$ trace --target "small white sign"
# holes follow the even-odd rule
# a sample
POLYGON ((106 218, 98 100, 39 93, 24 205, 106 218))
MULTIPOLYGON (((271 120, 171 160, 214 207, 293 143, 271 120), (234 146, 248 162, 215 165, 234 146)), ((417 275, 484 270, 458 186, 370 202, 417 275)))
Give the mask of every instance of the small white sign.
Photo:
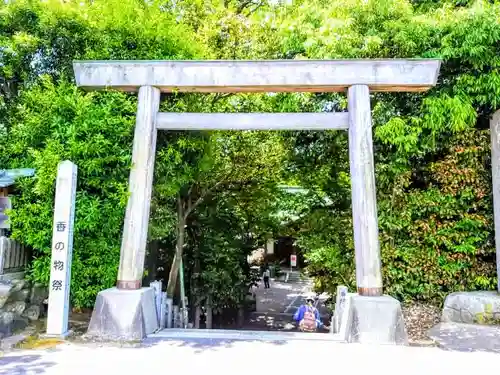
POLYGON ((297 265, 297 256, 293 254, 290 257, 290 263, 291 267, 296 267, 297 265))
POLYGON ((6 212, 6 211, 11 209, 12 207, 10 198, 6 197, 0 197, 0 229, 10 229, 10 224, 8 220, 8 216, 6 212))
POLYGON ((267 253, 268 254, 274 254, 274 239, 269 239, 266 245, 267 253))
POLYGON ((69 161, 64 161, 59 164, 56 186, 53 229, 51 268, 49 291, 47 326, 47 335, 54 336, 66 336, 68 333, 68 326, 69 304, 71 272, 73 241, 73 230, 75 210, 76 185, 77 181, 77 166, 69 161))

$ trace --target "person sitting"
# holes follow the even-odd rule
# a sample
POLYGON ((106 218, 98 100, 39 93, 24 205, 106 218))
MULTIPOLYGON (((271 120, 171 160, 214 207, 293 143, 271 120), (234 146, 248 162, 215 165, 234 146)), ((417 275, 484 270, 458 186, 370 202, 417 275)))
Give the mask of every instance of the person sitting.
POLYGON ((323 326, 320 317, 318 309, 314 306, 315 299, 314 295, 308 294, 305 299, 305 304, 303 304, 299 307, 294 315, 294 319, 298 324, 300 330, 304 332, 316 332, 319 328, 323 326))

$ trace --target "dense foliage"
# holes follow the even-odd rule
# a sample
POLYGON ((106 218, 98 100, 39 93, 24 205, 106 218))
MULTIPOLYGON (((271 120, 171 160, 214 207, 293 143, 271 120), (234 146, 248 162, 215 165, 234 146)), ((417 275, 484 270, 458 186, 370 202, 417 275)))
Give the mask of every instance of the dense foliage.
MULTIPOLYGON (((438 87, 425 95, 386 94, 373 96, 375 148, 379 219, 384 281, 388 293, 403 299, 439 300, 446 293, 458 290, 494 288, 496 281, 494 261, 490 175, 488 119, 500 105, 499 46, 500 35, 499 6, 478 2, 468 7, 453 7, 446 4, 424 12, 403 1, 383 1, 371 2, 341 1, 329 3, 307 1, 297 17, 290 18, 290 24, 285 25, 285 43, 298 54, 307 58, 375 57, 443 57, 438 87)), ((310 164, 320 164, 322 168, 331 168, 330 179, 320 180, 326 193, 333 186, 344 195, 332 194, 336 204, 332 207, 311 212, 299 241, 309 252, 311 271, 317 275, 318 287, 329 289, 341 282, 354 286, 352 242, 348 228, 351 224, 348 199, 347 163, 333 165, 330 160, 344 160, 346 140, 340 137, 328 140, 338 146, 325 148, 323 139, 306 135, 295 138, 297 158, 303 171, 310 170, 310 164)), ((317 186, 316 173, 312 172, 303 183, 317 186)))
MULTIPOLYGON (((500 107, 500 5, 494 2, 379 0, 298 0, 288 3, 262 0, 164 1, 121 0, 65 1, 10 0, 0 4, 0 167, 35 167, 37 177, 20 181, 15 190, 12 214, 12 236, 35 249, 35 257, 30 274, 34 280, 48 283, 54 184, 58 162, 68 158, 79 166, 72 294, 74 306, 92 306, 97 292, 115 283, 131 156, 136 96, 114 92, 84 93, 73 85, 71 61, 82 59, 244 59, 441 57, 443 61, 438 86, 425 94, 377 94, 372 97, 380 235, 386 291, 401 299, 439 301, 444 294, 456 290, 493 288, 496 283, 493 242, 488 121, 491 114, 500 107)), ((169 292, 174 293, 181 258, 184 262, 189 301, 198 307, 208 302, 216 308, 240 307, 252 278, 245 258, 271 236, 292 235, 306 254, 309 272, 316 277, 318 289, 332 290, 339 282, 355 287, 347 140, 345 132, 273 132, 159 133, 146 278, 170 279, 169 292), (278 187, 283 183, 307 187, 307 195, 284 194, 278 187)), ((342 94, 298 94, 266 95, 163 95, 163 111, 235 112, 343 111, 347 103, 342 94)))
POLYGON ((0 7, 1 85, 3 102, 1 107, 2 143, 1 164, 10 167, 36 167, 36 178, 23 181, 18 187, 20 193, 14 196, 14 211, 12 215, 13 236, 36 249, 31 277, 38 281, 48 284, 51 238, 52 214, 57 166, 59 161, 69 159, 78 165, 78 184, 74 254, 72 300, 76 306, 91 305, 98 291, 115 283, 122 225, 126 200, 136 102, 134 97, 116 93, 82 93, 72 83, 72 61, 79 59, 97 59, 194 58, 202 56, 196 44, 189 43, 190 30, 176 23, 173 15, 143 6, 138 2, 121 2, 115 1, 97 2, 90 6, 82 6, 57 2, 15 1, 0 7), (158 21, 165 27, 157 28, 158 21))

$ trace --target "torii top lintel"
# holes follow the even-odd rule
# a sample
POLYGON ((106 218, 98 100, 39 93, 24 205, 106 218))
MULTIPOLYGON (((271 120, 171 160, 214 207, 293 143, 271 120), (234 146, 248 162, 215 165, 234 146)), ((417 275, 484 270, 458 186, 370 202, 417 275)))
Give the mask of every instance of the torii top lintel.
POLYGON ((156 61, 75 61, 73 65, 77 85, 88 90, 96 90, 111 89, 131 92, 136 91, 142 86, 156 86, 163 92, 225 92, 335 92, 344 91, 351 85, 368 85, 371 91, 422 92, 436 85, 441 61, 436 59, 387 59, 383 60, 273 60, 255 61, 221 60, 213 61, 205 60, 183 61, 172 60, 156 61))

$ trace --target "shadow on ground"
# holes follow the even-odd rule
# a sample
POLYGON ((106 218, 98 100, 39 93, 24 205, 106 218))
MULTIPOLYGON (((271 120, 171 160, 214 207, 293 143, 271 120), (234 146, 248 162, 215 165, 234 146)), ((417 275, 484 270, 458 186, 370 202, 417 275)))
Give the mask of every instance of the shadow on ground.
POLYGON ((41 374, 45 373, 46 369, 55 365, 55 363, 53 362, 42 361, 42 357, 39 355, 15 355, 15 353, 11 353, 4 356, 0 358, 0 375, 28 374, 41 374))
POLYGON ((280 346, 288 344, 289 340, 272 340, 266 341, 255 339, 224 339, 202 338, 184 338, 180 339, 168 338, 146 338, 140 346, 141 348, 150 347, 156 345, 165 343, 172 346, 181 347, 189 347, 195 349, 194 353, 199 353, 212 350, 218 350, 224 347, 224 349, 233 347, 237 343, 242 343, 259 342, 263 344, 279 345, 280 346))

